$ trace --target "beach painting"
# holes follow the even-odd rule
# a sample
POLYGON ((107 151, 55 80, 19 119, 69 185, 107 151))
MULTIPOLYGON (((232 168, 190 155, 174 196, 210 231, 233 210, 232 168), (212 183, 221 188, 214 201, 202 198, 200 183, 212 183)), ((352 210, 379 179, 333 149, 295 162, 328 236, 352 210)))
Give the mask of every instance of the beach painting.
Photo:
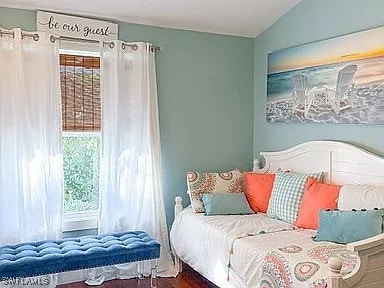
POLYGON ((281 122, 340 123, 363 124, 384 124, 384 27, 376 28, 343 36, 276 51, 268 54, 266 119, 268 123, 281 122))

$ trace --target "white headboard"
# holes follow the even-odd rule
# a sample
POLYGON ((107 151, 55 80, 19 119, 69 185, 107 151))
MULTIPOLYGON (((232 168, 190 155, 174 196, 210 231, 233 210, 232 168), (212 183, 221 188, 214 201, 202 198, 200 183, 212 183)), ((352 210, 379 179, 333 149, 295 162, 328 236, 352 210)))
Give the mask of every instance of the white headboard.
POLYGON ((384 185, 384 158, 378 156, 350 144, 332 141, 310 141, 285 150, 273 152, 261 152, 260 156, 264 158, 265 164, 263 168, 259 167, 260 160, 255 159, 253 171, 260 173, 274 173, 279 167, 283 170, 289 170, 293 172, 318 172, 322 171, 326 172, 325 178, 325 182, 329 183, 344 184, 357 184, 384 185))

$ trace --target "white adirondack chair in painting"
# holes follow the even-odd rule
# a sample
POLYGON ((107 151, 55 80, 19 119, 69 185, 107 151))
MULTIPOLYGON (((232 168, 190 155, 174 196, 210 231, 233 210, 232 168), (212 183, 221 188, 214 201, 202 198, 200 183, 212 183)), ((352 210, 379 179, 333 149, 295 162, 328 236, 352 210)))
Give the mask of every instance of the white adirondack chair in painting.
POLYGON ((314 95, 314 91, 318 88, 314 87, 309 90, 308 83, 308 77, 303 74, 295 74, 292 78, 293 84, 292 107, 292 113, 295 113, 296 111, 304 113, 304 116, 307 117, 310 108, 313 103, 315 98, 314 95))
POLYGON ((325 86, 326 90, 326 96, 332 107, 332 108, 337 115, 343 110, 352 107, 355 99, 355 84, 353 79, 358 67, 356 64, 351 64, 341 69, 338 73, 337 83, 336 88, 332 88, 328 86, 325 86))

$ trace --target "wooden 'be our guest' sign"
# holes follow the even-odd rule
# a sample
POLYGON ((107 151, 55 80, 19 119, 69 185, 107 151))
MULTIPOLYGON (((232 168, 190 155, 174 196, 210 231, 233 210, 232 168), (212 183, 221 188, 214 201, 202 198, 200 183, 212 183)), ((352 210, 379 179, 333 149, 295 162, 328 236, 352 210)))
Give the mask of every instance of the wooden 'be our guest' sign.
POLYGON ((60 36, 101 41, 110 41, 117 40, 118 36, 118 25, 114 23, 86 18, 66 15, 41 11, 37 11, 37 31, 48 32, 60 36))

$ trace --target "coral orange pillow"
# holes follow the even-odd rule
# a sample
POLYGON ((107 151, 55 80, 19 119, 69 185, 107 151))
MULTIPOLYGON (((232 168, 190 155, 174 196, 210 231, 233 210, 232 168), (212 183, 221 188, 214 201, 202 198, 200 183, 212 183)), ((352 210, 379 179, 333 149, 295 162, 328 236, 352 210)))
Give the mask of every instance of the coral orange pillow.
POLYGON ((337 185, 328 184, 317 182, 316 179, 309 177, 306 184, 302 201, 297 220, 295 223, 295 225, 302 228, 318 230, 319 215, 319 211, 323 209, 337 209, 337 200, 341 186, 337 185))
POLYGON ((253 211, 258 212, 262 212, 267 213, 268 205, 272 190, 275 177, 275 174, 260 174, 256 173, 244 172, 244 192, 246 196, 247 200, 251 207, 253 211))

